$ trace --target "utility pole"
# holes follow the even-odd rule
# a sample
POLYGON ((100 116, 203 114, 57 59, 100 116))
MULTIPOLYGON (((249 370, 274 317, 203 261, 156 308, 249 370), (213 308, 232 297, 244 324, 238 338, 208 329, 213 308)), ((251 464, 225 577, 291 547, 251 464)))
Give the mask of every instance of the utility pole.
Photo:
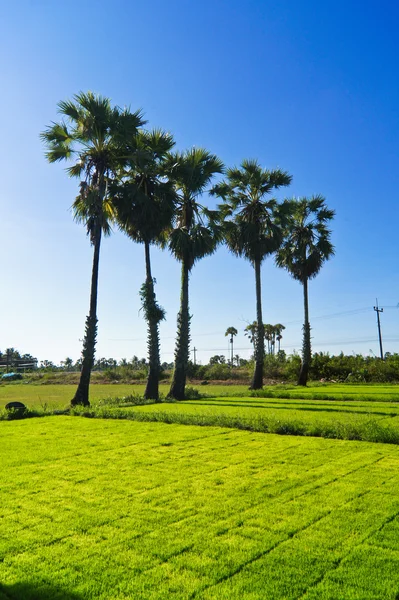
POLYGON ((193 351, 194 358, 193 362, 195 366, 196 364, 196 354, 197 350, 194 346, 193 351))
POLYGON ((377 322, 379 338, 380 352, 381 359, 384 360, 383 350, 382 343, 382 339, 380 321, 380 313, 384 312, 383 311, 383 308, 378 308, 378 299, 376 299, 376 306, 374 306, 374 311, 376 311, 377 315, 377 322))

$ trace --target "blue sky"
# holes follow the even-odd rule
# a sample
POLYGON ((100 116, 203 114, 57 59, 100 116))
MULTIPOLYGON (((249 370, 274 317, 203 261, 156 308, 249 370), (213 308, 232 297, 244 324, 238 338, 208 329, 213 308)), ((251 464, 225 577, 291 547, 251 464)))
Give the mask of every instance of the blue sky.
MULTIPOLYGON (((56 104, 81 90, 91 90, 110 97, 114 103, 143 109, 151 126, 161 126, 174 134, 179 149, 202 145, 220 156, 228 166, 237 164, 244 158, 256 158, 267 168, 279 167, 293 174, 293 184, 277 197, 323 194, 331 208, 337 210, 332 232, 337 254, 310 285, 310 303, 314 351, 378 353, 376 319, 373 310, 376 296, 385 308, 382 318, 385 351, 399 351, 398 267, 399 111, 398 43, 399 9, 396 2, 236 1, 113 1, 71 0, 65 4, 46 0, 1 4, 2 34, 0 39, 2 136, 0 141, 2 237, 2 276, 0 350, 9 346, 57 362, 68 356, 78 359, 88 305, 92 252, 83 227, 74 223, 69 209, 76 194, 77 182, 68 179, 62 165, 48 165, 38 134, 57 117, 56 104)), ((235 344, 241 357, 250 356, 250 346, 242 331, 255 317, 255 289, 252 265, 234 257, 223 248, 194 267, 190 284, 193 344, 198 348, 197 359, 205 363, 212 354, 227 353, 226 327, 234 326, 240 331, 235 344)), ((144 278, 144 251, 117 232, 103 243, 100 268, 98 357, 129 357, 146 354, 145 327, 137 292, 144 278)), ((264 322, 286 324, 282 346, 289 352, 301 347, 302 295, 301 286, 267 259, 262 267, 264 322)), ((179 294, 179 266, 170 255, 154 250, 153 259, 159 301, 167 310, 167 320, 162 326, 162 360, 172 361, 179 294)))

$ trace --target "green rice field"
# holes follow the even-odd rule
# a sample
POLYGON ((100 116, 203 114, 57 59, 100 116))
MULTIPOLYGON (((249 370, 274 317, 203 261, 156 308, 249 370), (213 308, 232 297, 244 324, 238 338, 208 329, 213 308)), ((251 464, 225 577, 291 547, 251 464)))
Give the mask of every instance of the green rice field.
MULTIPOLYGON (((280 385, 265 387, 262 393, 267 396, 279 397, 283 399, 356 400, 367 400, 381 402, 399 402, 399 386, 394 384, 386 385, 374 385, 320 384, 313 384, 303 389, 293 385, 280 385)), ((0 408, 9 402, 15 400, 21 401, 31 408, 46 406, 50 408, 63 408, 68 405, 76 390, 76 385, 54 384, 45 385, 35 384, 17 383, 0 384, 0 408)), ((91 386, 90 393, 91 402, 108 397, 121 397, 133 394, 143 394, 145 388, 144 384, 129 385, 125 384, 96 384, 91 386)), ((245 398, 249 396, 248 386, 242 385, 191 385, 202 394, 211 397, 245 398)), ((169 385, 160 385, 160 393, 166 396, 169 390, 169 385)))
MULTIPOLYGON (((0 385, 0 408, 5 406, 8 402, 16 400, 21 401, 31 408, 39 408, 45 406, 49 408, 63 408, 68 405, 76 390, 77 385, 61 384, 28 384, 24 382, 17 382, 13 383, 0 385)), ((97 384, 91 385, 90 392, 90 398, 91 402, 96 402, 97 400, 109 397, 121 397, 133 394, 143 394, 145 389, 145 383, 131 385, 130 384, 97 384)), ((191 387, 193 387, 203 394, 209 395, 238 396, 244 396, 249 394, 248 386, 242 385, 210 385, 206 386, 196 385, 191 387)), ((170 386, 160 384, 160 394, 166 397, 170 386)))
MULTIPOLYGON (((143 386, 97 385, 91 387, 92 408, 84 414, 101 418, 59 415, 0 422, 0 600, 295 600, 399 600, 399 404, 395 386, 313 385, 303 390, 293 386, 266 387, 263 397, 251 397, 246 386, 197 386, 206 397, 187 401, 133 406, 125 396, 143 393, 143 386)), ((46 416, 46 409, 65 408, 73 394, 75 386, 10 384, 0 386, 0 406, 17 399, 46 416)))
POLYGON ((18 599, 93 600, 211 599, 396 600, 399 594, 399 448, 393 445, 269 435, 219 428, 76 418, 61 416, 0 423, 1 445, 0 492, 0 600, 18 599))

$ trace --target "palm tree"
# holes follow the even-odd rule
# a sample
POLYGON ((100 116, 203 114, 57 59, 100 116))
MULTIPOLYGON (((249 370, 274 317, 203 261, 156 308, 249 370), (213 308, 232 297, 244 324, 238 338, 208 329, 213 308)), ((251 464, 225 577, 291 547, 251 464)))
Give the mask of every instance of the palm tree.
POLYGON ((73 361, 70 357, 66 357, 64 361, 61 361, 61 365, 63 366, 65 370, 70 371, 73 365, 73 361))
POLYGON ((279 323, 275 325, 276 339, 278 343, 278 352, 280 352, 280 343, 283 336, 282 337, 282 332, 286 329, 285 326, 279 323))
POLYGON ((102 233, 107 236, 110 232, 110 225, 115 217, 114 207, 109 199, 107 186, 119 167, 121 156, 121 148, 120 141, 127 136, 133 136, 137 130, 144 122, 139 111, 134 113, 111 106, 110 99, 90 93, 81 92, 74 96, 72 101, 63 101, 58 104, 58 111, 65 119, 58 123, 54 123, 42 133, 41 137, 48 149, 46 156, 50 163, 65 160, 73 160, 74 164, 67 169, 68 175, 81 179, 79 193, 73 204, 73 213, 76 221, 84 223, 93 249, 93 259, 89 313, 86 319, 82 356, 83 357, 80 381, 71 405, 89 405, 89 385, 94 359, 97 330, 97 301, 99 258, 102 233))
POLYGON ((257 341, 258 329, 259 331, 258 325, 256 321, 252 323, 247 325, 245 329, 244 330, 244 335, 248 337, 251 344, 253 344, 254 348, 254 352, 256 351, 257 341))
POLYGON ((233 367, 234 352, 233 351, 233 343, 234 335, 235 337, 238 333, 237 329, 233 327, 229 327, 226 331, 225 333, 225 337, 230 336, 231 352, 230 363, 231 361, 231 367, 233 367))
POLYGON ((178 400, 184 399, 187 368, 189 357, 190 326, 189 303, 189 275, 195 263, 204 257, 212 254, 221 240, 221 227, 217 223, 218 213, 207 209, 198 202, 198 198, 206 189, 215 174, 223 172, 223 164, 218 157, 201 148, 194 148, 182 153, 178 152, 170 154, 167 166, 168 172, 175 183, 176 192, 178 196, 173 228, 170 233, 168 242, 170 251, 181 264, 181 285, 180 308, 177 320, 177 337, 175 351, 175 366, 169 396, 178 400))
POLYGON ((256 307, 258 330, 256 338, 255 357, 255 369, 251 385, 252 390, 263 388, 264 336, 261 295, 261 265, 264 259, 278 250, 282 241, 281 210, 275 199, 266 199, 272 191, 290 184, 292 177, 286 172, 279 170, 263 170, 256 160, 244 160, 239 168, 232 168, 227 171, 227 180, 220 184, 215 186, 211 192, 224 200, 221 210, 226 220, 225 227, 226 242, 232 252, 239 256, 243 256, 253 264, 255 272, 256 294, 256 307))
POLYGON ((270 324, 264 324, 264 338, 266 339, 268 347, 268 354, 274 354, 275 340, 275 335, 276 335, 274 326, 270 324))
POLYGON ((159 401, 160 356, 159 324, 165 317, 165 310, 157 303, 154 288, 155 280, 151 273, 150 245, 163 241, 167 229, 171 227, 176 198, 173 186, 164 176, 163 164, 167 153, 174 147, 174 141, 171 135, 159 130, 154 130, 150 132, 140 131, 128 144, 127 150, 128 160, 124 173, 125 178, 123 182, 114 184, 111 192, 116 209, 119 226, 132 240, 144 244, 145 253, 146 279, 140 290, 144 313, 148 326, 148 339, 149 369, 145 397, 159 401))
POLYGON ((292 277, 302 283, 304 296, 304 313, 302 363, 298 380, 298 385, 306 386, 311 359, 311 344, 308 299, 308 280, 314 278, 319 272, 325 261, 334 255, 334 248, 330 240, 331 232, 326 225, 333 219, 335 211, 327 209, 324 196, 318 195, 310 198, 293 199, 290 203, 290 215, 285 239, 276 257, 276 264, 280 267, 286 268, 292 277))

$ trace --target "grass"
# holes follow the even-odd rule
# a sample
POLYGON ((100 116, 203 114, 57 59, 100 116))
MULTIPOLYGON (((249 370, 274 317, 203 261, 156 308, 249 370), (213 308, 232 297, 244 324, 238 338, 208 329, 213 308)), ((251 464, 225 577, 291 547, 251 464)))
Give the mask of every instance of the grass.
MULTIPOLYGON (((322 400, 366 400, 382 402, 399 402, 399 386, 391 384, 387 385, 377 385, 313 384, 306 388, 301 388, 291 385, 283 385, 269 386, 261 392, 256 392, 257 397, 262 395, 268 398, 322 400)), ((0 408, 9 402, 15 400, 21 401, 30 408, 46 406, 51 409, 60 409, 68 405, 75 392, 75 385, 52 384, 40 385, 21 382, 0 385, 0 408)), ((92 401, 110 397, 121 397, 133 394, 143 394, 145 386, 143 383, 134 385, 124 384, 95 384, 91 386, 90 395, 92 401)), ((246 385, 191 385, 202 394, 208 397, 249 398, 251 393, 246 385)), ((169 390, 169 385, 160 385, 160 393, 165 396, 169 390)))
POLYGON ((173 405, 163 404, 147 406, 143 408, 138 406, 132 407, 101 406, 88 408, 77 407, 71 411, 73 415, 95 418, 125 420, 144 422, 160 422, 170 424, 176 424, 223 427, 267 433, 274 433, 282 435, 307 436, 364 441, 394 444, 399 444, 399 422, 393 418, 388 421, 370 416, 363 416, 355 417, 341 414, 338 420, 331 416, 322 420, 311 414, 304 414, 299 417, 293 412, 285 417, 273 412, 255 413, 249 414, 248 411, 242 410, 236 414, 219 409, 212 411, 187 410, 187 405, 183 404, 173 405))
POLYGON ((395 384, 327 384, 313 383, 304 388, 291 385, 278 385, 269 387, 262 390, 250 392, 250 396, 258 397, 296 399, 301 398, 327 400, 360 400, 395 401, 399 402, 399 386, 395 384))
POLYGON ((358 440, 399 444, 399 404, 394 402, 363 401, 332 401, 305 399, 249 398, 219 397, 180 402, 155 404, 129 407, 121 398, 120 405, 116 399, 94 402, 92 409, 77 410, 76 413, 99 418, 111 418, 211 426, 219 426, 271 433, 358 440))
MULTIPOLYGON (((205 387, 208 395, 219 393, 218 397, 207 397, 181 402, 163 402, 159 404, 150 404, 142 399, 143 386, 97 384, 91 387, 92 407, 88 410, 76 410, 75 414, 104 418, 125 419, 146 422, 159 422, 224 427, 287 435, 298 435, 399 444, 399 402, 390 400, 397 386, 317 385, 303 389, 291 386, 275 386, 265 389, 262 397, 248 397, 248 389, 245 397, 238 395, 242 386, 199 386, 194 388, 202 393, 205 387), (330 399, 326 400, 326 388, 330 399)), ((39 416, 67 406, 74 390, 74 386, 62 385, 23 385, 11 384, 0 387, 0 420, 10 416, 1 407, 10 400, 19 400, 25 403, 30 410, 27 416, 39 416)), ((167 386, 163 387, 160 392, 166 394, 167 386)))
MULTIPOLYGON (((32 385, 23 383, 17 383, 4 385, 0 385, 0 408, 5 406, 8 402, 16 400, 25 404, 30 408, 36 408, 47 407, 50 409, 59 409, 63 408, 69 404, 76 390, 76 386, 72 385, 53 384, 43 385, 32 385)), ((91 387, 90 393, 91 399, 97 400, 114 396, 122 396, 144 392, 144 385, 108 384, 96 384, 91 387)))
POLYGON ((399 592, 399 450, 396 446, 296 437, 283 437, 229 429, 59 417, 1 422, 0 488, 3 496, 0 506, 0 600, 50 600, 168 600, 242 600, 397 600, 399 592))

